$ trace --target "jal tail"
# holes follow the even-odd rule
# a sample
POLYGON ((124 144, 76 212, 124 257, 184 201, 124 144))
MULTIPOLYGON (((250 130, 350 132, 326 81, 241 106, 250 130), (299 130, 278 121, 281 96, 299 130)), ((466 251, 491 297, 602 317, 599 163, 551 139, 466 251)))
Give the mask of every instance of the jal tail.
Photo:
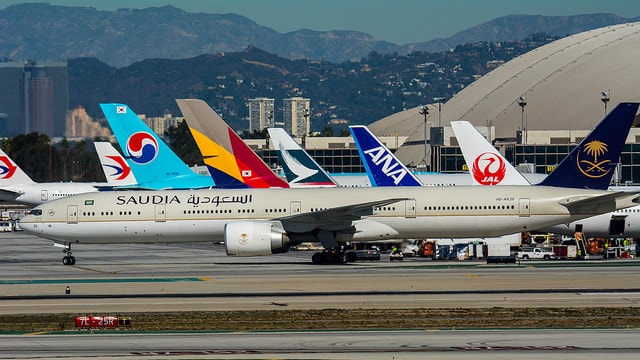
POLYGON ((95 147, 106 179, 108 184, 115 186, 122 186, 135 185, 138 183, 130 167, 123 156, 116 150, 110 142, 94 142, 95 147))
POLYGON ((198 99, 175 99, 186 121, 195 141, 202 154, 205 163, 218 187, 227 188, 289 188, 287 182, 272 171, 270 167, 250 148, 206 102, 198 99))
POLYGON ((496 148, 470 123, 466 121, 451 121, 451 126, 457 139, 473 181, 473 185, 531 185, 524 176, 508 162, 496 148))
POLYGON ((113 103, 109 104, 99 104, 120 146, 123 150, 127 162, 140 185, 145 188, 154 189, 183 189, 204 188, 216 185, 210 177, 197 174, 184 163, 127 105, 123 104, 113 103))
POLYGON ((36 183, 3 151, 0 148, 0 150, 0 187, 22 184, 27 184, 36 183))
POLYGON ((304 149, 281 128, 267 128, 271 142, 275 150, 288 182, 291 187, 333 187, 337 186, 335 181, 331 177, 304 149))
POLYGON ((633 122, 637 113, 639 104, 627 102, 618 105, 597 125, 591 133, 580 142, 563 160, 539 185, 548 186, 576 188, 599 189, 603 190, 608 188, 619 160, 620 155, 633 122))
POLYGON ((364 165, 372 186, 421 186, 423 185, 417 177, 399 161, 389 149, 372 134, 366 126, 350 126, 349 128, 364 165))

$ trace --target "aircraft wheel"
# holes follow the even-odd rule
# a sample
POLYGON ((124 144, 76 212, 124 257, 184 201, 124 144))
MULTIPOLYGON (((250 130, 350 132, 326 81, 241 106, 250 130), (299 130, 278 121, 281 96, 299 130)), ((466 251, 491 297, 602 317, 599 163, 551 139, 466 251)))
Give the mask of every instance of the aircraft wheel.
POLYGON ((70 260, 68 256, 64 256, 62 260, 63 265, 68 265, 70 264, 70 260))
POLYGON ((75 265, 76 261, 75 257, 73 256, 69 256, 69 261, 70 259, 69 265, 75 265))

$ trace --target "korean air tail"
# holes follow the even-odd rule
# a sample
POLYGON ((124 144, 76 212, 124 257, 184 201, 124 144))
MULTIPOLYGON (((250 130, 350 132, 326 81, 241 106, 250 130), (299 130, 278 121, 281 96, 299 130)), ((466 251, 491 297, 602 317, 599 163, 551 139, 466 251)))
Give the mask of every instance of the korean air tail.
POLYGON ((473 180, 473 185, 530 185, 526 178, 505 159, 495 147, 488 142, 480 132, 470 123, 466 121, 451 121, 451 126, 457 139, 466 163, 473 180))
POLYGON ((110 103, 112 104, 100 104, 109 124, 125 154, 125 158, 136 178, 140 187, 150 189, 190 189, 216 186, 211 177, 197 174, 192 170, 125 104, 110 103))
POLYGON ((350 126, 349 128, 354 139, 357 148, 371 182, 372 186, 422 186, 422 184, 414 174, 402 164, 384 144, 376 137, 372 134, 366 126, 350 126))
POLYGON ((563 160, 539 185, 550 186, 595 189, 607 189, 609 186, 630 129, 638 111, 639 103, 624 102, 617 105, 594 129, 591 133, 580 142, 563 160))
POLYGON ((284 129, 280 128, 267 128, 272 145, 276 152, 290 187, 332 187, 337 186, 335 181, 331 177, 297 142, 288 135, 284 129))
POLYGON ((227 188, 289 188, 287 182, 272 171, 270 167, 250 148, 206 102, 198 99, 175 99, 186 120, 193 137, 201 152, 205 163, 218 187, 227 188))
POLYGON ((126 186, 137 185, 137 181, 125 159, 113 146, 110 142, 94 142, 94 144, 108 184, 115 186, 126 186))
POLYGON ((0 187, 3 188, 13 185, 35 183, 4 151, 3 152, 0 148, 0 187))

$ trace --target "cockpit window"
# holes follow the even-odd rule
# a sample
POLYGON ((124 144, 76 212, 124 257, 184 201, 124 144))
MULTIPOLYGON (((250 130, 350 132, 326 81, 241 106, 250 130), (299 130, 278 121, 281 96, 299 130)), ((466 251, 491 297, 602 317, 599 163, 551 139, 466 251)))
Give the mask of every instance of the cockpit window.
POLYGON ((40 209, 34 209, 30 210, 28 214, 30 215, 41 216, 42 214, 42 210, 40 209))
POLYGON ((85 205, 92 205, 94 204, 94 200, 85 200, 85 205))

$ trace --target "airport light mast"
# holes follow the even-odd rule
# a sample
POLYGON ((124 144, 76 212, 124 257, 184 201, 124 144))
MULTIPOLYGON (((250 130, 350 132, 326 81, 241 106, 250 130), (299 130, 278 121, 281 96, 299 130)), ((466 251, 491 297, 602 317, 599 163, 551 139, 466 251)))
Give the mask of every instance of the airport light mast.
POLYGON ((521 108, 522 112, 521 124, 522 138, 522 143, 525 144, 527 143, 526 135, 525 118, 525 107, 527 104, 526 100, 524 96, 520 96, 518 100, 518 104, 521 108))
POLYGON ((427 155, 427 146, 428 148, 427 141, 427 117, 429 113, 427 105, 423 105, 419 113, 420 114, 424 115, 424 160, 426 163, 427 155))
POLYGON ((603 102, 604 106, 604 116, 608 115, 607 114, 607 104, 610 100, 610 95, 609 97, 610 90, 609 88, 609 90, 601 92, 601 101, 603 102))

